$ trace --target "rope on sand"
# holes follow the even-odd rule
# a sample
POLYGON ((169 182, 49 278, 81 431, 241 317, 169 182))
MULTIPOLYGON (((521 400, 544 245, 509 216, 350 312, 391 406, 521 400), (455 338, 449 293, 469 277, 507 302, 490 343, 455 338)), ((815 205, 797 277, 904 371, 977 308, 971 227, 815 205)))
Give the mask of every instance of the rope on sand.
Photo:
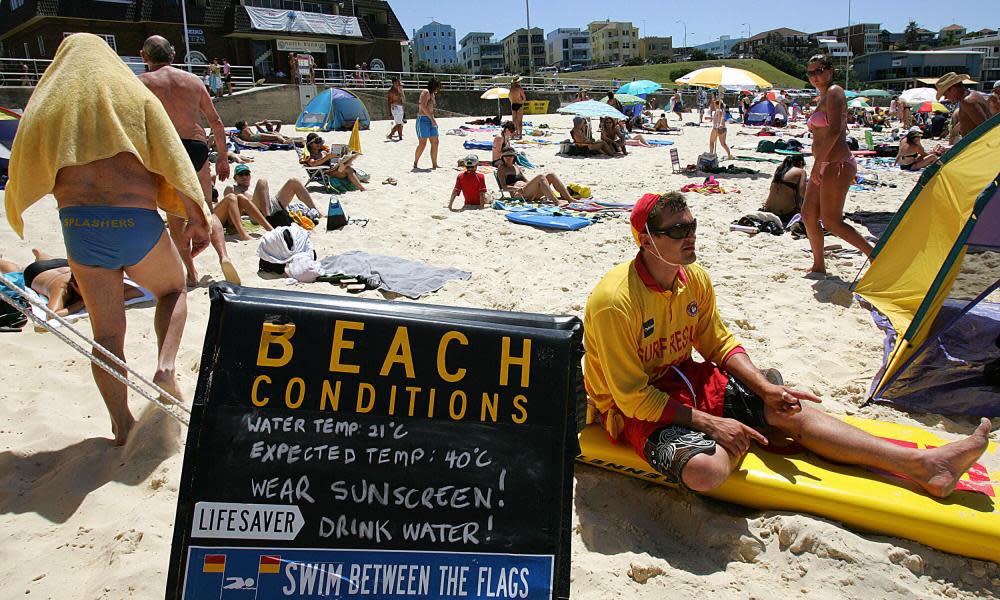
POLYGON ((154 396, 135 382, 119 373, 100 357, 94 355, 57 328, 52 326, 45 320, 34 314, 31 310, 20 305, 6 294, 0 292, 0 298, 19 312, 43 327, 105 371, 121 383, 127 386, 184 425, 189 425, 190 410, 182 405, 180 401, 170 393, 133 370, 124 362, 101 345, 78 331, 67 321, 50 309, 27 294, 3 274, 0 274, 0 281, 30 304, 40 309, 51 318, 55 318, 60 324, 90 346, 97 349, 127 373, 156 392, 160 397, 154 396))

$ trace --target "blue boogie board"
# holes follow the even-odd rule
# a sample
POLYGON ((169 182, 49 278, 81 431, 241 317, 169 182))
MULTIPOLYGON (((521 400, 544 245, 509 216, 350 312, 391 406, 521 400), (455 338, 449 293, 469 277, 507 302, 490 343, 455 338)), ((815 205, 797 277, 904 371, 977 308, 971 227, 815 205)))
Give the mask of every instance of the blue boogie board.
POLYGON ((556 215, 531 211, 523 211, 509 213, 505 215, 508 220, 512 222, 542 228, 570 231, 578 230, 591 224, 591 220, 579 217, 556 215))

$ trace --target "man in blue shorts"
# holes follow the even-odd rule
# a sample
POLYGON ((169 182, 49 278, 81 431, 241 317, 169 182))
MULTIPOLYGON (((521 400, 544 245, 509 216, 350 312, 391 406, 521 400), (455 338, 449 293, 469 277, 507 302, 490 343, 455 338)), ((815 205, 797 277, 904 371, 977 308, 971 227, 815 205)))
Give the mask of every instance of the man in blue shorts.
POLYGON ((426 85, 426 89, 421 91, 419 102, 418 116, 416 120, 416 130, 418 141, 413 166, 414 170, 418 169, 419 160, 429 140, 432 165, 432 169, 440 168, 437 163, 439 136, 438 125, 434 115, 436 99, 436 94, 440 87, 440 82, 435 78, 431 78, 426 85))

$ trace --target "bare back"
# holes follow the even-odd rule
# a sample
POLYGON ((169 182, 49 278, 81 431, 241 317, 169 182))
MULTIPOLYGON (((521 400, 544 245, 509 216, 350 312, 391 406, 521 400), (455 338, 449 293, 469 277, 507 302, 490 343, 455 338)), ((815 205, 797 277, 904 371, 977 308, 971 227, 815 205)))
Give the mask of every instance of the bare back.
POLYGON ((523 104, 526 100, 526 96, 524 91, 522 87, 517 87, 509 90, 509 100, 512 104, 517 103, 523 104))
POLYGON ((966 97, 962 99, 960 103, 959 120, 959 129, 963 135, 967 135, 988 119, 991 113, 986 95, 975 91, 970 91, 966 97))
POLYGON ((59 170, 53 190, 59 208, 71 206, 113 206, 142 208, 155 210, 160 178, 147 170, 133 154, 123 152, 109 158, 82 165, 63 168, 59 170))
POLYGON ((211 120, 218 115, 201 79, 192 74, 168 65, 140 75, 140 79, 160 100, 181 138, 205 141, 206 137, 202 123, 202 114, 211 120))

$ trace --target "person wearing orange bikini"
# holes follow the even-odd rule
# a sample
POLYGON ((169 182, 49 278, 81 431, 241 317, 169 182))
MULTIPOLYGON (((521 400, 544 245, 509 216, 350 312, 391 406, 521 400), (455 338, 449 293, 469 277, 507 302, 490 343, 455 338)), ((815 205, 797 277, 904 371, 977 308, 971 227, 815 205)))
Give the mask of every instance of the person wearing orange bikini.
POLYGON ((819 53, 809 59, 807 72, 809 80, 820 93, 818 106, 809 118, 807 124, 813 136, 813 152, 814 164, 807 187, 801 214, 807 233, 814 261, 806 276, 822 277, 826 275, 824 256, 823 227, 870 257, 873 246, 853 228, 844 221, 843 211, 848 189, 855 181, 858 166, 846 142, 847 116, 847 104, 843 88, 833 83, 834 69, 831 57, 819 53))

